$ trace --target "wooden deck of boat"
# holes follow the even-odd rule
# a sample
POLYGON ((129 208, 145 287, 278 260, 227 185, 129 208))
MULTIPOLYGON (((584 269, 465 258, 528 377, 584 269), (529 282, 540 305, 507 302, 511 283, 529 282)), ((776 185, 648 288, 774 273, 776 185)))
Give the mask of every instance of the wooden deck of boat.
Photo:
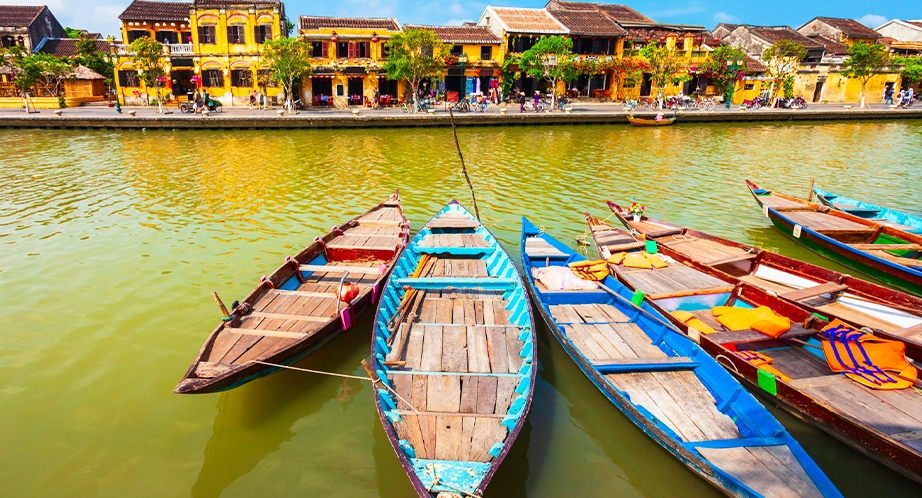
MULTIPOLYGON (((336 314, 337 294, 341 278, 349 271, 348 281, 358 285, 361 293, 367 293, 375 282, 384 276, 374 270, 386 261, 374 260, 370 261, 333 261, 306 275, 304 283, 291 290, 272 289, 262 295, 252 304, 253 312, 243 317, 238 328, 224 328, 215 338, 211 346, 196 367, 195 373, 198 378, 211 378, 247 362, 267 357, 320 330, 331 321, 338 318, 336 314), (356 272, 362 268, 369 268, 367 272, 356 272), (337 266, 349 269, 337 270, 337 266)), ((386 204, 358 218, 359 224, 349 228, 331 241, 328 247, 353 248, 382 245, 391 250, 401 241, 402 215, 397 204, 386 204), (362 225, 367 221, 373 224, 362 225)))
POLYGON ((868 231, 873 232, 874 228, 860 223, 826 213, 811 211, 787 211, 782 215, 793 222, 815 231, 825 232, 828 231, 868 231))
POLYGON ((741 248, 722 244, 720 242, 684 235, 658 239, 657 243, 662 244, 674 251, 705 265, 717 265, 742 260, 755 258, 757 254, 741 248))
MULTIPOLYGON (((676 370, 656 372, 636 372, 604 375, 605 379, 620 391, 626 393, 632 403, 641 406, 687 442, 717 441, 738 439, 742 437, 736 424, 730 416, 718 410, 716 400, 692 370, 676 370)), ((576 348, 594 365, 626 363, 648 364, 676 360, 688 360, 681 358, 669 358, 643 331, 618 309, 608 304, 583 304, 579 305, 550 305, 549 311, 576 348)), ((823 496, 797 461, 790 449, 783 445, 751 448, 698 448, 699 453, 713 464, 763 495, 772 497, 823 496)))
POLYGON ((633 287, 642 291, 651 299, 658 299, 693 294, 704 294, 722 292, 729 292, 733 289, 733 285, 694 269, 683 265, 671 265, 665 268, 651 269, 630 269, 622 266, 618 266, 618 274, 633 287))
POLYGON ((656 238, 681 233, 682 229, 678 227, 659 223, 649 220, 644 220, 642 221, 629 221, 630 226, 639 232, 650 238, 656 238))
MULTIPOLYGON (((392 424, 399 438, 407 441, 413 446, 417 459, 489 462, 494 458, 488 453, 494 445, 505 440, 509 432, 502 423, 515 397, 514 391, 523 377, 517 374, 524 361, 520 354, 525 343, 520 339, 522 328, 510 324, 502 291, 448 288, 439 290, 419 290, 411 302, 411 311, 395 332, 387 362, 406 362, 403 366, 389 368, 387 376, 402 400, 398 400, 396 412, 402 419, 392 424)), ((426 226, 439 228, 439 233, 425 235, 420 247, 490 247, 483 235, 472 231, 480 225, 466 217, 447 212, 426 226)), ((454 256, 432 256, 423 268, 420 277, 482 278, 489 276, 486 261, 474 257, 454 256)))

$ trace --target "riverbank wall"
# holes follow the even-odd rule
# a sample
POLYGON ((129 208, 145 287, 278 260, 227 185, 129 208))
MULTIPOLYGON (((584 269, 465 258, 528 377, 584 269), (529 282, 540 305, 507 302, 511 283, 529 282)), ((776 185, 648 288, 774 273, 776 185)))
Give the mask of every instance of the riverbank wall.
MULTIPOLYGON (((159 115, 92 115, 63 113, 59 116, 47 112, 37 115, 0 115, 0 128, 95 129, 304 129, 438 127, 451 126, 450 115, 444 111, 433 114, 376 114, 372 112, 361 112, 357 115, 340 113, 334 114, 323 114, 306 111, 296 115, 221 113, 206 117, 179 114, 159 115)), ((708 112, 678 112, 676 126, 691 123, 755 122, 787 122, 922 119, 922 109, 828 109, 759 110, 708 112)), ((522 114, 518 113, 454 114, 454 121, 458 127, 483 126, 581 125, 629 125, 626 112, 575 111, 571 113, 554 113, 522 114)), ((653 118, 654 113, 645 112, 633 114, 637 117, 653 118)))

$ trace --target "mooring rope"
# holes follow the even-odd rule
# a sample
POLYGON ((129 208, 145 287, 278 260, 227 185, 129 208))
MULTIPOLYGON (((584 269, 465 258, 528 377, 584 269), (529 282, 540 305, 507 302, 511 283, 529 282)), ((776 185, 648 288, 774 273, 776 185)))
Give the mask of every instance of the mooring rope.
MULTIPOLYGON (((245 364, 254 363, 279 368, 314 374, 330 376, 357 380, 368 381, 376 383, 374 379, 367 377, 331 372, 322 371, 271 363, 257 360, 249 360, 245 364)), ((411 408, 416 414, 421 412, 389 386, 383 382, 379 383, 391 392, 401 401, 411 408)))

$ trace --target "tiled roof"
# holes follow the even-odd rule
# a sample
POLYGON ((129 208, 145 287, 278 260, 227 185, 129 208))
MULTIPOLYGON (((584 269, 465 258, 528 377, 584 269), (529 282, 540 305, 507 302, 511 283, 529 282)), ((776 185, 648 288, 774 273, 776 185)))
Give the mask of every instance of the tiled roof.
POLYGON ((404 29, 425 29, 434 31, 439 40, 447 43, 464 44, 501 44, 502 40, 486 27, 482 26, 436 26, 414 25, 405 25, 404 29))
POLYGON ((920 21, 906 21, 907 23, 917 27, 922 28, 922 20, 918 20, 920 21))
POLYGON ((597 10, 548 10, 553 17, 567 28, 571 34, 577 35, 594 36, 622 36, 626 35, 626 31, 618 25, 606 15, 597 10))
POLYGON ((821 35, 815 36, 808 37, 824 45, 826 54, 831 55, 846 55, 848 50, 848 46, 821 35))
POLYGON ((0 27, 23 27, 30 26, 36 18, 45 8, 44 6, 0 6, 0 27))
POLYGON ((881 36, 880 34, 856 21, 851 19, 824 17, 817 17, 815 19, 823 22, 841 31, 845 34, 851 37, 864 38, 871 38, 875 39, 881 36))
POLYGON ((135 0, 119 17, 120 20, 126 21, 131 20, 154 21, 188 21, 192 4, 191 2, 168 2, 135 0))
POLYGON ((307 16, 300 16, 300 29, 305 30, 309 30, 325 28, 358 29, 372 29, 390 31, 399 31, 400 29, 395 19, 391 18, 353 18, 331 17, 307 16))
POLYGON ((550 0, 545 8, 552 10, 597 10, 602 12, 615 21, 646 23, 655 24, 653 20, 624 5, 607 4, 603 4, 588 2, 570 2, 555 0, 550 0))
POLYGON ((895 42, 897 42, 898 41, 894 38, 890 37, 882 37, 877 40, 879 44, 881 44, 885 45, 889 47, 895 42))
POLYGON ((244 6, 277 6, 281 4, 281 0, 194 0, 194 5, 197 7, 219 7, 239 5, 244 6))
POLYGON ((507 31, 517 33, 531 33, 564 34, 568 31, 558 22, 544 9, 515 8, 501 7, 492 7, 493 11, 502 23, 507 27, 507 31))
POLYGON ((763 73, 767 71, 767 68, 762 63, 755 59, 747 55, 746 58, 746 73, 748 74, 763 73))
POLYGON ((822 44, 803 35, 788 26, 750 26, 749 29, 754 33, 772 43, 774 43, 782 39, 801 43, 809 50, 811 49, 822 48, 822 44))
MULTIPOLYGON (((36 52, 47 53, 59 57, 73 57, 77 55, 77 42, 81 40, 70 38, 61 39, 51 38, 46 38, 37 49, 36 52)), ((110 45, 107 41, 101 40, 92 40, 96 42, 98 51, 106 53, 110 52, 110 45)))

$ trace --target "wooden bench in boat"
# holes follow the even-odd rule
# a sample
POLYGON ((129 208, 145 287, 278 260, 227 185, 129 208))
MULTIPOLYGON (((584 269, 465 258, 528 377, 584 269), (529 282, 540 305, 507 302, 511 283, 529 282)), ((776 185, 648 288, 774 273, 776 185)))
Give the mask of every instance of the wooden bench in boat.
POLYGON ((527 238, 525 241, 525 253, 530 257, 537 257, 568 258, 569 256, 553 246, 545 240, 540 238, 527 238))
MULTIPOLYGON (((300 339, 308 336, 304 333, 278 331, 272 330, 256 329, 234 328, 226 327, 224 331, 238 334, 247 335, 293 339, 300 339)), ((322 319, 326 321, 330 319, 322 319)))
POLYGON ((636 222, 630 221, 629 224, 636 230, 649 238, 657 238, 672 235, 679 234, 682 232, 682 228, 665 225, 649 221, 644 221, 636 222))
POLYGON ((878 258, 904 266, 909 267, 922 267, 922 260, 918 259, 908 258, 896 256, 886 251, 877 250, 869 251, 867 253, 878 258))
POLYGON ((809 207, 808 204, 794 201, 772 195, 764 195, 762 196, 756 196, 759 202, 772 208, 798 208, 809 207))
POLYGON ((833 300, 843 292, 850 288, 846 285, 829 282, 823 284, 783 293, 778 296, 793 301, 801 301, 827 294, 831 295, 833 300))
POLYGON ((782 334, 778 338, 774 338, 765 334, 754 330, 732 331, 721 331, 706 335, 708 339, 718 344, 749 344, 761 342, 797 338, 813 335, 817 333, 814 329, 806 329, 800 324, 792 323, 790 330, 782 334))
POLYGON ((694 269, 681 265, 674 265, 666 268, 647 270, 626 270, 619 268, 619 274, 635 288, 641 290, 649 299, 660 299, 672 297, 681 297, 690 295, 729 292, 733 290, 733 285, 694 269))
POLYGON ((890 332, 894 335, 901 337, 907 340, 912 340, 918 342, 922 342, 922 323, 919 324, 890 332))
POLYGON ((918 228, 901 224, 896 222, 891 221, 885 218, 871 218, 870 221, 894 228, 904 231, 912 233, 917 233, 918 228))
POLYGON ((323 265, 299 265, 300 271, 311 272, 342 273, 348 272, 350 273, 373 274, 384 274, 388 268, 383 264, 376 267, 343 266, 323 265))
POLYGON ((603 374, 611 374, 641 372, 685 370, 690 370, 695 368, 699 365, 698 361, 687 357, 667 357, 663 358, 634 358, 626 359, 606 360, 605 363, 593 364, 594 368, 603 374))
POLYGON ((843 218, 828 214, 814 211, 797 211, 795 212, 785 212, 784 216, 795 223, 815 231, 823 233, 828 232, 844 231, 851 232, 861 232, 865 231, 872 233, 876 231, 876 228, 843 218))

